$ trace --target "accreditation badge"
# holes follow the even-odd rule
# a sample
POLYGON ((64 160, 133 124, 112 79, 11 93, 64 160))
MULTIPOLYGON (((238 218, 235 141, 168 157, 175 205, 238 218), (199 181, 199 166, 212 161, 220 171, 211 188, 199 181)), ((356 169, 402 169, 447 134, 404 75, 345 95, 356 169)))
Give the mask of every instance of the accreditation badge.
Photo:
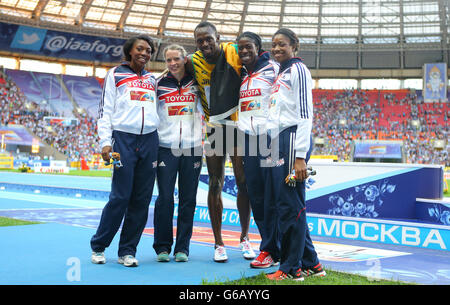
POLYGON ((135 90, 131 90, 130 93, 130 101, 134 102, 138 106, 143 106, 143 104, 148 103, 152 103, 154 102, 154 98, 151 93, 150 91, 135 90))
POLYGON ((258 115, 262 111, 262 107, 261 102, 262 102, 261 89, 253 89, 249 90, 244 90, 240 92, 239 107, 239 116, 241 117, 250 116, 254 116, 258 115))
POLYGON ((156 96, 154 87, 150 82, 134 80, 126 84, 128 89, 129 97, 129 105, 133 107, 155 107, 156 96))
POLYGON ((196 97, 196 94, 189 93, 184 95, 177 95, 169 96, 165 97, 165 104, 167 111, 167 117, 169 121, 192 121, 194 117, 196 97))

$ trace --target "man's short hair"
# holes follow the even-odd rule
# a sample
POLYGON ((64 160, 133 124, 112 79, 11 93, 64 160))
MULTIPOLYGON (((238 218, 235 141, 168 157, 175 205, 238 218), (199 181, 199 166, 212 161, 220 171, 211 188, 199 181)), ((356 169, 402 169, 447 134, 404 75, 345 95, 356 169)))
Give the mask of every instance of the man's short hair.
POLYGON ((207 27, 211 28, 214 32, 215 33, 217 34, 217 30, 215 26, 215 25, 210 22, 206 21, 204 21, 200 22, 196 27, 195 26, 194 33, 198 30, 196 29, 207 27))

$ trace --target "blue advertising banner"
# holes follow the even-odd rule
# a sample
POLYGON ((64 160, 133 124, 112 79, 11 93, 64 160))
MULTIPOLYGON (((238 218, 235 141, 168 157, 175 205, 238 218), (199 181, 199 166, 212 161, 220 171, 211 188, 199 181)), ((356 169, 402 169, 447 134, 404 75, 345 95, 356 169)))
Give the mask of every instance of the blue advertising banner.
POLYGON ((444 200, 438 199, 430 199, 418 198, 416 204, 416 218, 428 223, 432 223, 441 224, 448 226, 450 226, 450 204, 444 200))
POLYGON ((32 27, 5 23, 0 23, 0 50, 5 51, 38 55, 49 57, 103 62, 106 63, 119 63, 122 59, 122 49, 125 39, 121 39, 86 35, 73 33, 56 31, 32 27))
POLYGON ((431 64, 424 64, 424 74, 423 78, 424 82, 423 90, 424 102, 447 102, 447 63, 433 63, 431 64))
MULTIPOLYGON (((423 224, 411 222, 394 221, 381 219, 362 219, 354 217, 333 216, 308 213, 307 218, 308 227, 311 235, 354 240, 368 241, 377 243, 408 246, 431 249, 449 251, 450 243, 450 226, 442 225, 423 224)), ((240 226, 238 211, 233 209, 224 209, 222 216, 222 225, 240 226)), ((210 221, 208 207, 197 206, 195 212, 194 221, 209 223, 210 221)), ((257 228, 253 218, 251 216, 250 228, 257 228)), ((176 212, 178 209, 175 204, 175 217, 177 217, 176 212)))
POLYGON ((308 225, 311 235, 320 236, 334 237, 354 240, 369 241, 378 243, 420 247, 429 249, 444 250, 448 251, 450 246, 450 226, 433 225, 394 221, 384 220, 377 220, 359 219, 351 217, 328 216, 313 214, 308 214, 308 225))
POLYGON ((388 143, 384 142, 376 143, 360 143, 356 142, 355 145, 354 158, 377 158, 402 159, 401 147, 401 143, 388 143))
MULTIPOLYGON (((29 133, 26 128, 20 125, 9 125, 7 126, 0 126, 0 140, 4 140, 7 145, 16 145, 31 146, 35 144, 35 142, 32 134, 29 133)), ((39 146, 44 146, 41 142, 37 140, 36 143, 39 143, 39 146)))
POLYGON ((434 168, 411 168, 376 176, 369 181, 362 179, 357 179, 348 183, 339 184, 320 190, 308 191, 306 195, 309 212, 337 216, 343 216, 369 218, 408 219, 412 220, 416 219, 416 198, 438 198, 442 197, 442 186, 443 168, 438 167, 434 168))

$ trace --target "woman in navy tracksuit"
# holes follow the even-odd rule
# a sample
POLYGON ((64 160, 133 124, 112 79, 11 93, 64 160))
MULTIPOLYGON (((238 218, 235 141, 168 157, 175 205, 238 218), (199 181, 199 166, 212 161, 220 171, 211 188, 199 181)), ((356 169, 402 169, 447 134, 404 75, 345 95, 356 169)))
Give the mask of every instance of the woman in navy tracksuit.
POLYGON ((128 267, 138 266, 138 262, 135 257, 137 247, 148 217, 148 210, 152 195, 156 172, 158 140, 157 127, 159 123, 156 106, 156 78, 144 68, 155 49, 152 41, 148 36, 142 35, 128 39, 123 48, 126 62, 109 70, 105 78, 102 96, 99 107, 98 133, 102 150, 102 158, 106 161, 111 160, 109 155, 112 151, 119 153, 123 166, 119 168, 114 168, 109 199, 103 210, 98 228, 91 240, 92 255, 91 262, 98 264, 102 264, 106 262, 104 251, 110 244, 118 230, 123 219, 118 252, 119 257, 118 262, 128 267))
POLYGON ((261 237, 260 253, 249 265, 253 268, 267 268, 274 265, 279 261, 280 249, 275 205, 265 195, 265 190, 270 189, 270 183, 267 177, 269 168, 262 166, 263 159, 269 155, 266 126, 272 86, 278 73, 279 65, 270 59, 270 54, 262 50, 261 38, 253 32, 244 32, 237 38, 238 48, 238 54, 243 64, 241 75, 241 83, 237 127, 245 133, 245 140, 244 169, 249 197, 254 219, 261 237))
POLYGON ((277 31, 272 38, 272 47, 271 51, 274 58, 280 65, 280 72, 273 86, 271 102, 268 119, 268 127, 270 136, 272 153, 270 175, 272 183, 272 194, 277 206, 281 235, 281 249, 280 266, 278 271, 267 275, 268 279, 279 280, 290 278, 296 280, 304 280, 303 275, 325 275, 311 240, 306 219, 305 179, 307 178, 307 164, 312 148, 311 134, 313 114, 312 81, 311 75, 307 67, 302 63, 301 59, 293 56, 298 50, 298 38, 291 30, 283 28, 277 31), (296 183, 286 183, 286 177, 294 171, 296 183))
POLYGON ((153 246, 158 256, 156 261, 165 262, 170 260, 169 255, 171 251, 173 240, 174 192, 176 180, 178 173, 178 196, 179 200, 177 221, 176 240, 174 249, 175 261, 184 262, 188 261, 190 239, 192 235, 194 211, 195 213, 197 189, 202 165, 202 120, 198 98, 196 82, 191 75, 185 73, 186 51, 180 45, 170 45, 163 52, 169 74, 158 81, 158 112, 161 122, 158 128, 159 142, 157 180, 159 194, 155 204, 154 219, 154 242, 153 246))

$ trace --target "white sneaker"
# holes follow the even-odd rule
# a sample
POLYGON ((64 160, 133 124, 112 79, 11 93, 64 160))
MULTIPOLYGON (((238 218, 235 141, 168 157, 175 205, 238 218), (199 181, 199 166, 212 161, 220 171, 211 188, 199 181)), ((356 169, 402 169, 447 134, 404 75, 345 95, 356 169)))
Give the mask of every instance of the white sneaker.
POLYGON ((95 264, 104 264, 106 263, 106 259, 104 253, 105 252, 92 252, 91 258, 91 262, 95 264))
POLYGON ((226 262, 228 258, 227 255, 226 250, 224 246, 216 246, 214 254, 214 261, 217 262, 226 262))
POLYGON ((118 263, 121 264, 122 264, 127 267, 137 267, 138 265, 138 261, 134 256, 130 255, 126 255, 118 258, 118 263))
POLYGON ((244 239, 239 245, 242 252, 243 257, 248 260, 253 259, 257 256, 256 255, 250 243, 247 238, 244 238, 244 239))

